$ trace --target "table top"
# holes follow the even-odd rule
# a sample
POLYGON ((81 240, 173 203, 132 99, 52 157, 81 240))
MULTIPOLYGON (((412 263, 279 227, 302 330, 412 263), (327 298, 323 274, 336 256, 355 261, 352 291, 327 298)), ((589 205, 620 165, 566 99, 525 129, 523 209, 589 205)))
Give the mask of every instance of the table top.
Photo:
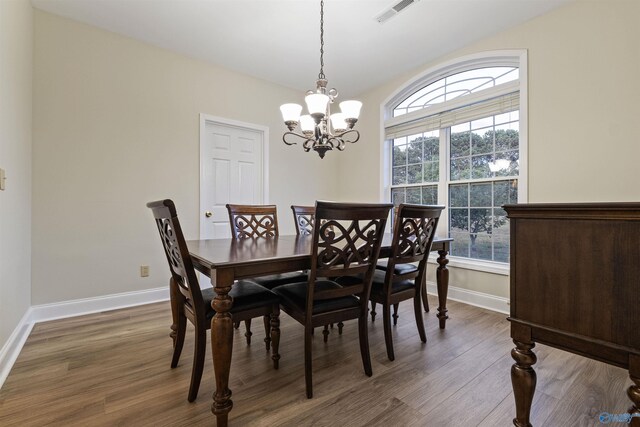
MULTIPOLYGON (((309 262, 312 236, 281 235, 276 238, 246 239, 239 240, 230 238, 222 239, 192 240, 186 242, 192 258, 196 264, 209 269, 220 268, 231 268, 242 265, 281 262, 293 262, 300 263, 309 262)), ((452 241, 453 239, 435 237, 432 250, 438 250, 452 241)), ((384 236, 381 252, 388 251, 392 242, 392 234, 387 232, 384 236)))

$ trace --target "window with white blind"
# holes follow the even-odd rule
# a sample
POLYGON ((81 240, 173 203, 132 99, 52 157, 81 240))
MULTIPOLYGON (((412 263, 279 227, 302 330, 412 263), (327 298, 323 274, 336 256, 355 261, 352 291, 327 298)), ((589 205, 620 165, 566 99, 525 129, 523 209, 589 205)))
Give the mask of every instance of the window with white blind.
POLYGON ((521 130, 526 129, 525 101, 526 93, 526 55, 520 52, 509 55, 502 53, 463 59, 433 70, 398 91, 385 108, 385 145, 387 164, 385 168, 386 195, 396 206, 401 203, 440 204, 447 207, 441 220, 438 235, 452 237, 451 256, 472 267, 493 265, 500 271, 507 271, 501 266, 509 262, 509 222, 501 205, 526 201, 526 137, 521 130))

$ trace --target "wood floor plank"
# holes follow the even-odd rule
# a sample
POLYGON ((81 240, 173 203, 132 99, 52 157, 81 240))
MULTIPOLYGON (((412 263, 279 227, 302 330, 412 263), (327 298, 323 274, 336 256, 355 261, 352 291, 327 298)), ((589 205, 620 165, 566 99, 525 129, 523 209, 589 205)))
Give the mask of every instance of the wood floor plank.
MULTIPOLYGON (((357 323, 348 321, 341 336, 333 329, 326 344, 318 332, 313 341, 314 399, 306 399, 304 388, 303 328, 283 313, 281 321, 280 369, 274 370, 263 342, 264 332, 261 322, 254 322, 252 344, 246 346, 243 327, 234 331, 231 378, 234 406, 230 416, 231 426, 438 426, 508 426, 515 413, 509 373, 511 365, 509 327, 504 315, 450 301, 450 319, 445 330, 440 330, 434 311, 426 315, 427 344, 419 341, 411 304, 400 304, 400 321, 393 328, 396 361, 387 360, 381 318, 368 326, 374 376, 368 377, 364 374, 359 352, 357 323)), ((193 358, 193 328, 189 326, 180 364, 174 370, 169 367, 172 351, 169 330, 171 319, 168 302, 36 324, 0 393, 0 426, 38 426, 212 426, 216 422, 210 410, 214 379, 209 345, 200 392, 194 404, 186 401, 193 358)), ((532 415, 535 426, 596 425, 598 411, 623 412, 629 404, 624 393, 630 382, 625 371, 544 346, 536 346, 539 361, 535 366, 539 380, 532 415)), ((430 297, 431 307, 438 305, 434 297, 430 297)))

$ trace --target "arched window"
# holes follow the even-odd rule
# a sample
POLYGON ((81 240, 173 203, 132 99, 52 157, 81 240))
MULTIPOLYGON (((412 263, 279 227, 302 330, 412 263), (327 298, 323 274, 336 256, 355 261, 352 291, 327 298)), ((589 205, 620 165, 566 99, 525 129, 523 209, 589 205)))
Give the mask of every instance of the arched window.
POLYGON ((398 90, 384 106, 385 116, 385 195, 394 203, 444 204, 447 208, 439 233, 445 232, 454 239, 450 256, 472 260, 472 264, 508 263, 509 259, 509 222, 501 205, 526 201, 526 131, 526 115, 522 114, 526 107, 526 53, 509 51, 485 53, 450 62, 430 70, 398 90))

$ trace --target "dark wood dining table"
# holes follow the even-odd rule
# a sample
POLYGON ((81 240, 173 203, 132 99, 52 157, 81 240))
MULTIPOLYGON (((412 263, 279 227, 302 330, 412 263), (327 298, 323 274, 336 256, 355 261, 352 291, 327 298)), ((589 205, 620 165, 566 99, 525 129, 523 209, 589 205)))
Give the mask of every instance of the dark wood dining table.
MULTIPOLYGON (((230 239, 190 240, 187 244, 195 269, 209 277, 217 295, 212 302, 212 307, 216 313, 211 322, 211 341, 216 387, 213 398, 212 413, 216 415, 218 427, 227 426, 229 413, 232 409, 231 390, 228 389, 233 342, 233 323, 230 312, 233 302, 229 294, 235 280, 287 272, 310 269, 311 263, 311 236, 283 235, 271 238, 234 240, 230 239)), ((437 261, 439 265, 436 272, 438 299, 439 303, 436 315, 441 329, 445 329, 445 323, 448 318, 446 304, 448 285, 447 257, 452 239, 445 238, 441 239, 435 238, 431 249, 439 254, 437 261)), ((388 233, 384 238, 379 258, 390 257, 392 236, 388 233)), ((427 300, 425 289, 423 301, 427 300)))

